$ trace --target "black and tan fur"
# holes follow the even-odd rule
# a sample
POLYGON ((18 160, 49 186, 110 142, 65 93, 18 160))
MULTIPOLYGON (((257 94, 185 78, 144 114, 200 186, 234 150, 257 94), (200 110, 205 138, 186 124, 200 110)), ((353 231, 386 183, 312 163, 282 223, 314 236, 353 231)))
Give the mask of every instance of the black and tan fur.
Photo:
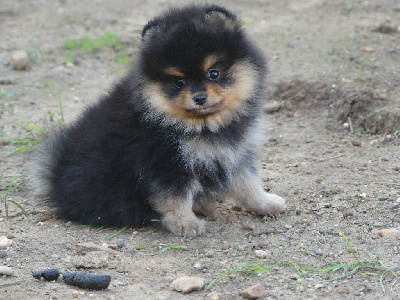
POLYGON ((177 235, 192 237, 205 233, 205 221, 198 218, 196 214, 209 215, 214 211, 217 199, 231 198, 245 208, 261 215, 276 215, 285 209, 285 200, 279 196, 264 192, 258 170, 255 151, 263 142, 265 131, 263 124, 264 85, 266 71, 264 58, 253 43, 249 41, 235 15, 222 7, 205 5, 173 9, 149 22, 143 29, 140 56, 130 72, 104 97, 99 102, 88 108, 76 122, 62 129, 46 141, 42 149, 38 175, 47 186, 45 194, 59 216, 84 224, 102 225, 139 226, 151 223, 151 219, 160 219, 162 225, 177 235))

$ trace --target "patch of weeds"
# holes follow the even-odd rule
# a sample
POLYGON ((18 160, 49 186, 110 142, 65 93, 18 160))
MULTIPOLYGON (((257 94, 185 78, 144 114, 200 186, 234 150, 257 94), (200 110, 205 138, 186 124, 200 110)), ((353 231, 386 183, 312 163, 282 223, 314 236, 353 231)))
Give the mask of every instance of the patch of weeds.
POLYGON ((18 175, 4 175, 4 170, 0 176, 1 187, 0 185, 0 197, 3 198, 4 196, 4 202, 5 208, 6 218, 8 218, 8 203, 11 203, 19 208, 25 216, 29 215, 25 209, 18 203, 15 201, 7 199, 9 194, 17 189, 24 181, 24 180, 21 175, 17 174, 18 175))
POLYGON ((85 38, 80 40, 73 39, 65 41, 62 47, 66 50, 65 58, 66 62, 74 62, 76 56, 83 53, 90 54, 102 49, 106 47, 113 48, 116 54, 115 59, 118 64, 124 66, 129 65, 132 61, 132 57, 123 50, 126 46, 118 38, 117 34, 113 33, 105 33, 104 35, 98 38, 93 39, 89 38, 85 38))
POLYGON ((30 64, 31 63, 35 63, 41 60, 42 58, 42 53, 39 47, 39 44, 37 40, 35 40, 34 44, 35 50, 33 51, 29 51, 27 52, 30 64))
POLYGON ((24 122, 16 125, 24 131, 18 136, 14 137, 8 135, 0 134, 0 138, 3 144, 9 144, 13 145, 15 149, 11 152, 7 152, 6 155, 10 155, 27 152, 27 151, 31 151, 34 147, 42 142, 42 138, 48 134, 48 132, 40 126, 36 125, 32 123, 28 123, 24 118, 24 122))
POLYGON ((81 51, 87 53, 92 53, 99 49, 106 47, 115 47, 113 48, 119 47, 122 45, 118 38, 117 34, 113 33, 106 33, 100 37, 95 39, 87 38, 80 40, 71 39, 64 42, 63 47, 65 50, 72 51, 81 51))
POLYGON ((347 262, 340 261, 336 262, 331 262, 321 258, 321 257, 305 252, 308 255, 314 256, 315 258, 322 259, 326 267, 322 268, 316 267, 305 267, 296 265, 292 265, 291 268, 296 270, 298 275, 311 277, 332 276, 332 277, 313 283, 314 285, 320 283, 336 281, 357 274, 364 276, 375 276, 379 277, 379 280, 383 293, 385 293, 385 288, 383 282, 384 279, 391 276, 396 280, 400 275, 400 267, 391 267, 386 265, 381 262, 382 256, 375 259, 360 259, 356 254, 346 235, 340 229, 339 232, 344 239, 355 261, 347 262))
POLYGON ((250 261, 233 265, 226 271, 217 276, 213 281, 209 283, 205 290, 206 291, 208 291, 213 285, 217 283, 224 278, 232 274, 238 273, 251 274, 262 274, 270 270, 275 269, 276 269, 276 266, 262 266, 261 264, 266 261, 262 259, 261 260, 255 261, 250 261))
POLYGON ((116 55, 116 62, 121 65, 126 66, 132 63, 132 59, 133 58, 126 53, 122 52, 118 52, 116 55))
MULTIPOLYGON (((5 134, 0 134, 0 139, 3 144, 9 144, 13 145, 15 149, 12 151, 5 154, 9 155, 27 152, 32 150, 38 145, 42 143, 42 139, 51 133, 46 129, 48 127, 45 119, 43 119, 44 125, 38 125, 28 122, 23 118, 23 123, 19 123, 16 125, 22 129, 22 133, 18 136, 13 137, 5 134)), ((48 112, 52 117, 55 120, 61 125, 64 125, 64 117, 62 109, 62 96, 60 93, 59 102, 60 115, 49 111, 48 112)))
MULTIPOLYGON (((269 263, 264 259, 256 261, 249 261, 233 265, 230 268, 219 275, 207 286, 206 290, 208 290, 215 284, 224 278, 232 274, 238 273, 253 274, 261 274, 273 270, 277 270, 280 268, 286 268, 294 270, 301 277, 305 277, 309 278, 316 277, 324 277, 324 279, 317 282, 309 283, 304 283, 304 280, 297 283, 307 286, 315 285, 321 283, 337 281, 357 274, 363 276, 373 276, 378 277, 383 293, 385 293, 384 279, 391 277, 394 285, 400 276, 400 267, 393 267, 385 265, 381 261, 383 256, 372 259, 362 259, 357 256, 351 244, 343 231, 339 230, 340 235, 343 237, 349 250, 353 257, 352 261, 330 261, 319 256, 300 249, 303 254, 310 256, 318 260, 322 260, 322 266, 313 266, 305 265, 304 261, 298 260, 293 260, 289 261, 283 260, 273 263, 269 263)), ((279 249, 279 244, 277 244, 277 240, 273 238, 274 243, 279 249)), ((300 242, 296 248, 296 252, 299 251, 300 242)))

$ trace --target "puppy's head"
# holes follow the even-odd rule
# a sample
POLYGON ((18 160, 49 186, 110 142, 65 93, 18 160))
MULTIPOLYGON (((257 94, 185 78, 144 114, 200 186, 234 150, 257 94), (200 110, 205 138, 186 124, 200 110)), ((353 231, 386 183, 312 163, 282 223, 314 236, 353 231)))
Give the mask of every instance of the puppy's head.
POLYGON ((200 131, 206 127, 212 131, 216 131, 241 115, 248 114, 253 100, 263 83, 265 70, 263 57, 259 53, 252 43, 248 41, 235 15, 219 6, 190 6, 185 8, 172 10, 164 15, 149 22, 144 28, 142 33, 141 70, 144 75, 144 96, 154 114, 161 116, 163 120, 171 124, 176 124, 188 131, 200 131))

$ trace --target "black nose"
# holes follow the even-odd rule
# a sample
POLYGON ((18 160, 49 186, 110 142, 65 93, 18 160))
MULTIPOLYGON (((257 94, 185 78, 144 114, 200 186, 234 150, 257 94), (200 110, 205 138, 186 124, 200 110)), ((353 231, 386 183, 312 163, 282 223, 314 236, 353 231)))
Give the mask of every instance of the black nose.
POLYGON ((198 94, 193 97, 193 99, 196 105, 202 106, 203 105, 207 102, 207 95, 205 94, 198 94))

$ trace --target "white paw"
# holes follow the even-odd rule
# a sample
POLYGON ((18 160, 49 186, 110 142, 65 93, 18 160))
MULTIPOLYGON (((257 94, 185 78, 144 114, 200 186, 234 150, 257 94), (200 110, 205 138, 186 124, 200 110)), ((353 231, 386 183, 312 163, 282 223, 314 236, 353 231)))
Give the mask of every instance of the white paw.
POLYGON ((204 234, 206 231, 206 221, 199 219, 193 214, 192 216, 188 216, 177 218, 166 217, 162 219, 162 224, 175 235, 189 238, 193 238, 200 235, 204 234))
POLYGON ((256 212, 258 214, 270 217, 275 217, 286 210, 286 200, 283 198, 277 195, 269 193, 265 193, 265 194, 264 198, 262 202, 259 206, 256 212))

